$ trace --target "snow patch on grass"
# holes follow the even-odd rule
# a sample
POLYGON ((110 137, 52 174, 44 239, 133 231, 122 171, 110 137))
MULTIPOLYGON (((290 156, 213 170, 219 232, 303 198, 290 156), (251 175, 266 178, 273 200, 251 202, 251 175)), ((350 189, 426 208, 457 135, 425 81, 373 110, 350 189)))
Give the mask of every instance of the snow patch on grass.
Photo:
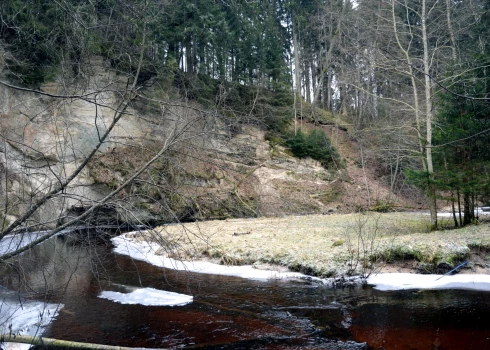
POLYGON ((244 278, 261 280, 274 279, 282 279, 303 278, 307 277, 301 273, 293 272, 287 272, 256 269, 250 265, 236 266, 221 265, 202 261, 181 261, 166 257, 154 254, 161 246, 154 243, 142 241, 136 241, 130 238, 133 233, 130 232, 112 239, 113 244, 115 245, 114 252, 120 254, 129 256, 134 259, 144 261, 157 266, 182 271, 210 274, 233 276, 244 278))
POLYGON ((415 289, 462 289, 469 290, 490 291, 490 275, 466 274, 461 274, 449 276, 437 275, 433 274, 425 275, 402 273, 384 273, 370 276, 367 280, 367 283, 376 287, 373 288, 384 291, 415 289))

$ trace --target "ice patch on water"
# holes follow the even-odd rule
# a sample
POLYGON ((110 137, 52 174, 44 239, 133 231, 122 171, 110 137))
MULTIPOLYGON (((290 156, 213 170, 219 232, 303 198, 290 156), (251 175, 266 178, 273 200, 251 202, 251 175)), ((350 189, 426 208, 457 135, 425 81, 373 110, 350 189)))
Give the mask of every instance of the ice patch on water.
POLYGON ((8 235, 1 239, 0 244, 0 255, 3 255, 12 252, 29 244, 33 241, 49 232, 47 231, 35 231, 37 232, 17 233, 8 235))
MULTIPOLYGON (((11 334, 36 336, 41 335, 53 319, 57 316, 59 311, 64 306, 59 304, 52 304, 36 301, 24 300, 16 293, 3 290, 0 290, 0 332, 4 334, 11 334)), ((30 344, 4 343, 3 346, 6 349, 29 349, 30 344)))
POLYGON ((138 304, 148 306, 182 306, 190 303, 194 300, 192 296, 172 292, 159 290, 152 288, 141 288, 128 293, 124 293, 111 291, 103 291, 99 296, 99 297, 123 304, 138 304))

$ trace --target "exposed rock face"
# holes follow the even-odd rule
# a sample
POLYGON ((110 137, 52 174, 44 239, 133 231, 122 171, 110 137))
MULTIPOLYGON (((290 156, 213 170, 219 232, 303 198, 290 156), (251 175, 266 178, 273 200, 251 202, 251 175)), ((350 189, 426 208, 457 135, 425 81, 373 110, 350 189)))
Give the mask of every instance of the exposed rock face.
MULTIPOLYGON (((105 131, 114 114, 112 107, 117 104, 116 94, 107 90, 96 95, 96 105, 85 99, 67 98, 56 98, 26 91, 16 90, 1 84, 0 89, 0 133, 4 139, 2 143, 0 161, 6 170, 1 174, 2 190, 7 195, 0 198, 2 207, 6 205, 11 219, 21 214, 33 201, 47 193, 58 183, 71 174, 98 143, 99 135, 105 131)), ((37 212, 32 223, 41 222, 53 227, 64 214, 66 209, 83 201, 89 202, 100 200, 108 191, 95 183, 87 169, 83 169, 70 185, 64 193, 49 201, 37 212)), ((75 95, 98 91, 100 86, 117 88, 113 74, 103 68, 101 58, 90 64, 94 73, 83 89, 73 82, 73 86, 68 87, 58 82, 47 84, 41 90, 51 95, 75 95)), ((100 151, 105 152, 116 142, 117 138, 146 132, 144 128, 138 128, 133 132, 133 125, 139 125, 135 116, 129 115, 117 126, 110 141, 101 145, 100 151)), ((4 75, 1 80, 6 80, 4 75)))
MULTIPOLYGON (((280 146, 271 147, 264 139, 265 132, 255 126, 235 123, 231 128, 225 117, 208 114, 200 106, 180 101, 159 104, 150 99, 140 98, 137 104, 129 107, 106 141, 101 144, 95 156, 65 190, 48 201, 36 214, 31 223, 46 223, 49 227, 70 220, 117 188, 164 146, 166 151, 152 166, 90 218, 90 224, 128 222, 132 224, 195 219, 317 213, 324 213, 340 210, 352 211, 357 200, 345 198, 346 191, 353 197, 365 187, 365 178, 351 179, 346 169, 325 171, 317 161, 296 159, 280 146)), ((4 139, 0 144, 0 207, 7 207, 6 215, 7 223, 25 211, 33 201, 47 193, 57 184, 75 171, 85 158, 99 143, 101 135, 107 130, 115 115, 125 83, 120 77, 106 68, 102 59, 96 57, 86 65, 90 78, 59 81, 43 85, 42 90, 50 96, 12 89, 0 84, 0 133, 4 139), (83 95, 83 98, 57 98, 66 95, 83 95)), ((152 96, 157 93, 150 88, 145 95, 152 96)))

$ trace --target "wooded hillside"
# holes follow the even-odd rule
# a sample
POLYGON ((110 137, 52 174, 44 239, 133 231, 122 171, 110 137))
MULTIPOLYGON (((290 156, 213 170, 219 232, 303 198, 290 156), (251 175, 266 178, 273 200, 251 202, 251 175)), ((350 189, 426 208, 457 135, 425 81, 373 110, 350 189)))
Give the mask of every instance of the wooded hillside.
MULTIPOLYGON (((0 5, 0 44, 3 68, 2 85, 59 101, 82 100, 95 106, 94 124, 100 146, 81 155, 74 176, 92 162, 100 147, 106 147, 111 133, 129 110, 158 116, 177 109, 196 112, 184 124, 172 123, 171 142, 154 152, 157 158, 149 158, 141 173, 155 162, 167 162, 178 151, 169 145, 182 141, 195 148, 197 143, 188 142, 191 132, 195 137, 201 130, 211 134, 216 126, 234 136, 243 125, 252 124, 263 129, 270 144, 283 147, 298 158, 312 157, 326 168, 341 169, 346 163, 319 126, 329 124, 348 132, 359 147, 360 168, 364 168, 370 159, 393 193, 398 193, 409 183, 417 185, 429 199, 433 228, 437 227, 437 199, 443 199, 453 204, 455 226, 473 222, 475 206, 488 203, 490 191, 489 161, 490 121, 490 2, 485 0, 457 1, 450 0, 336 1, 269 0, 265 1, 116 0, 80 1, 5 0, 0 5), (94 85, 93 80, 99 73, 90 62, 94 57, 101 58, 104 66, 113 76, 94 85), (99 130, 97 109, 111 107, 115 113, 104 129, 99 130), (107 94, 114 96, 115 106, 104 104, 107 94), (56 89, 49 91, 48 84, 55 84, 56 89)), ((32 206, 4 234, 25 222, 39 207, 64 190, 74 177, 64 174, 57 187, 40 195, 32 206)), ((128 174, 112 184, 112 195, 120 194, 140 170, 127 170, 128 174)), ((11 137, 3 132, 2 137, 7 142, 11 137)), ((35 154, 37 146, 29 144, 35 154)), ((6 200, 5 213, 10 212, 6 200)))

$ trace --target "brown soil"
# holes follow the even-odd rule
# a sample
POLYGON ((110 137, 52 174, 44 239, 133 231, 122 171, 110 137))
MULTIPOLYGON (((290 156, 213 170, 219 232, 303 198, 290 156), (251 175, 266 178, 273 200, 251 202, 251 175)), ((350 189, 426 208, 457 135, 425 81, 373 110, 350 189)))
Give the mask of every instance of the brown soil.
MULTIPOLYGON (((419 210, 425 207, 425 202, 420 195, 419 191, 415 189, 408 194, 397 190, 395 185, 392 190, 386 175, 382 174, 381 167, 376 156, 366 151, 362 151, 358 143, 347 131, 334 125, 324 125, 316 126, 307 123, 302 126, 304 130, 319 128, 325 132, 338 152, 342 161, 333 168, 327 170, 322 168, 318 162, 310 159, 300 160, 291 156, 288 151, 279 146, 270 147, 270 143, 262 139, 263 132, 253 128, 242 130, 255 136, 256 158, 256 163, 260 163, 256 168, 251 170, 247 179, 240 183, 243 187, 247 182, 253 183, 259 199, 258 214, 265 216, 324 213, 330 212, 349 213, 363 209, 408 210, 419 210)), ((240 140, 235 144, 240 147, 240 140)))

